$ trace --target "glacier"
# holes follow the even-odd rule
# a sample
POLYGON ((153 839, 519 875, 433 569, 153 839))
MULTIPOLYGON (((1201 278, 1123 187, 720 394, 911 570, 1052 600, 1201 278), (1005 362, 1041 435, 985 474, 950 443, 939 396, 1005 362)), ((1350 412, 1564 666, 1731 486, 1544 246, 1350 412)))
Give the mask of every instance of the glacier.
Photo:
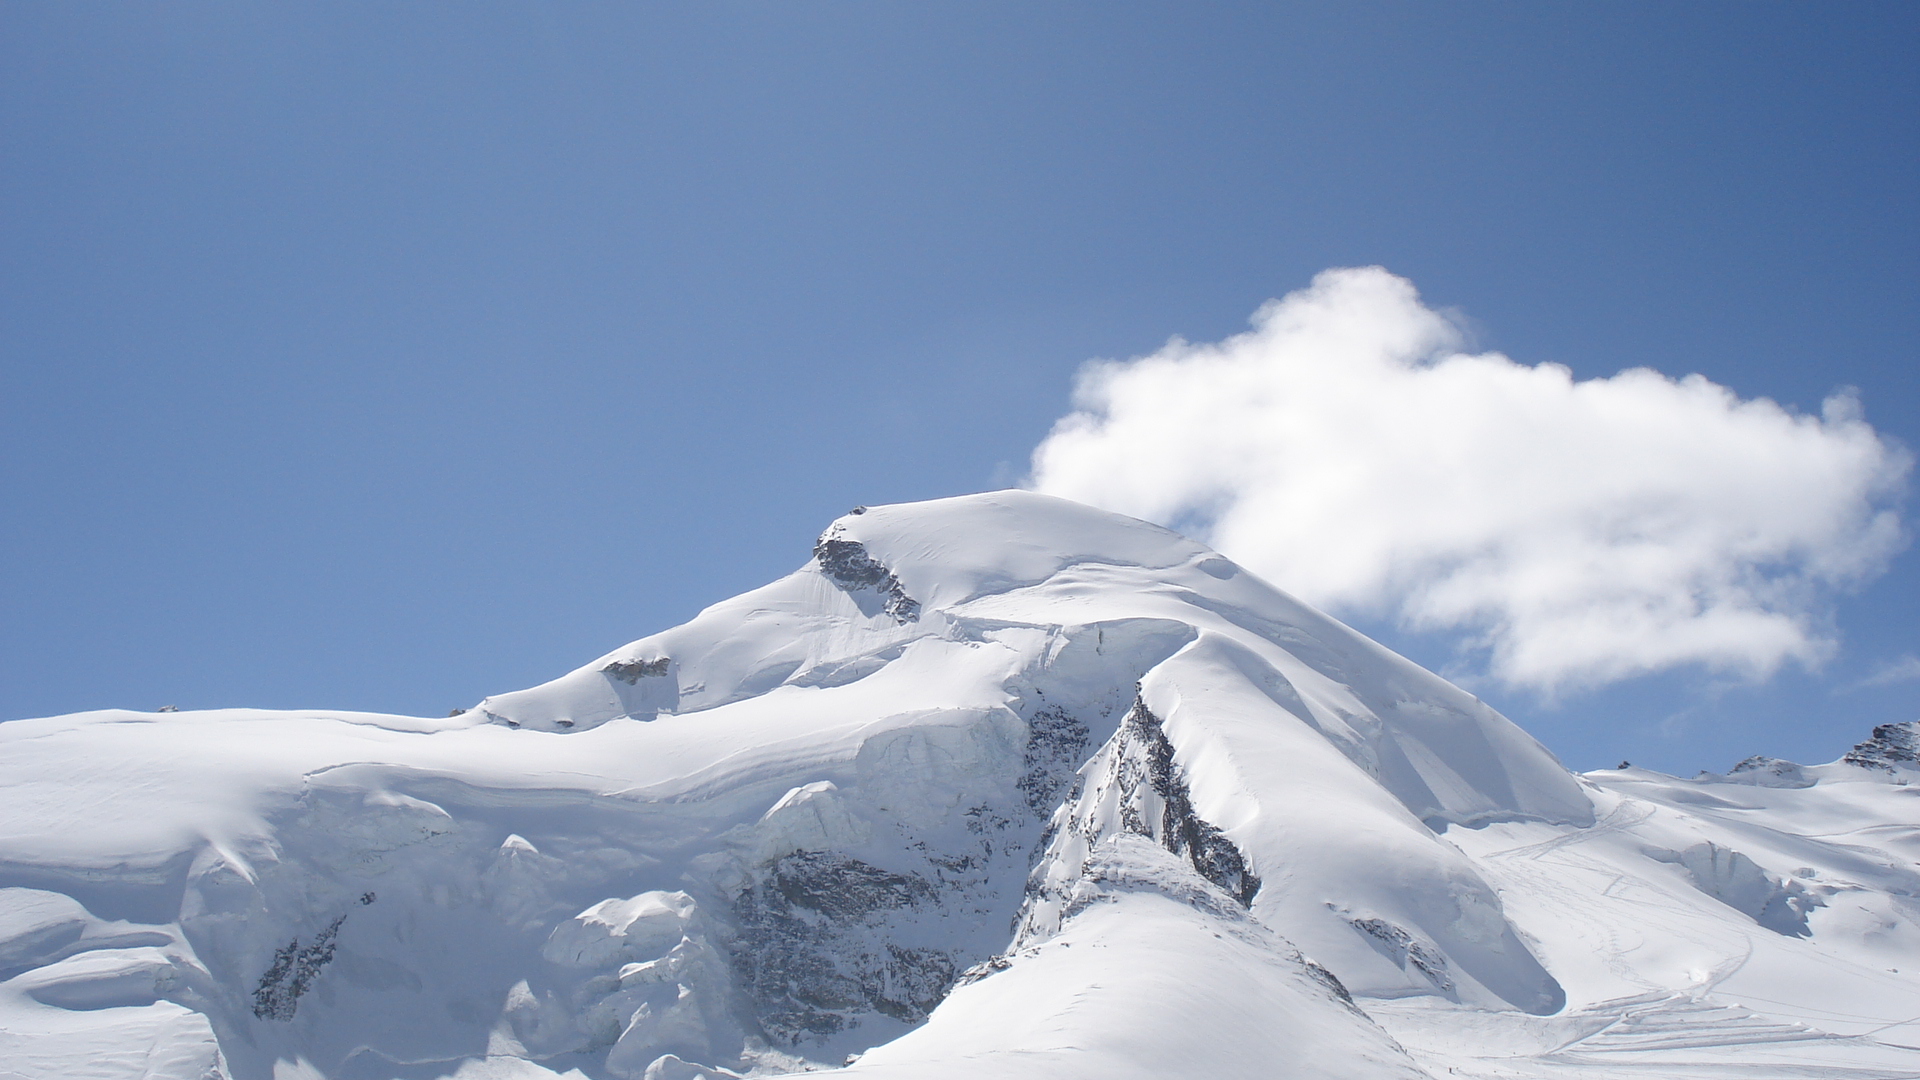
POLYGON ((1574 775, 1524 731, 1469 694, 1172 531, 1028 491, 857 509, 828 526, 802 569, 537 687, 495 695, 447 719, 317 710, 104 711, 0 723, 0 1077, 183 1080, 659 1080, 822 1073, 857 1080, 928 1078, 1917 1077, 1920 1067, 1920 725, 1885 725, 1839 762, 1811 766, 1762 757, 1689 779, 1629 768, 1574 775))

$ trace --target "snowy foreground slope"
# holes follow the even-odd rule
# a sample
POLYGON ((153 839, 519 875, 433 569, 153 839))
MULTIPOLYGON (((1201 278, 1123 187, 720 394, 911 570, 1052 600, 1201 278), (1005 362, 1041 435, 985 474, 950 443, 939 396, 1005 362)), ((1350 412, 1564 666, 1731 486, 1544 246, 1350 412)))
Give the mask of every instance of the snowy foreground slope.
POLYGON ((1634 769, 1573 776, 1529 736, 1469 695, 1251 577, 1225 558, 1160 528, 1026 492, 860 510, 832 524, 803 569, 542 686, 497 696, 449 720, 331 712, 92 713, 0 725, 0 1078, 692 1078, 832 1069, 851 1080, 923 1078, 1920 1077, 1920 728, 1884 727, 1842 762, 1809 768, 1763 758, 1689 781, 1634 769))

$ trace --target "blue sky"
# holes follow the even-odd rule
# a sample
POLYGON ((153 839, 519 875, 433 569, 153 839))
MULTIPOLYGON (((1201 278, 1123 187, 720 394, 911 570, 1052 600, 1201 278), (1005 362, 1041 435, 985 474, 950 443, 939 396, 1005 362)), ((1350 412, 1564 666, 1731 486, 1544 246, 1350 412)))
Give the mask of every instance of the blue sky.
MULTIPOLYGON (((770 5, 76 5, 10 5, 0 22, 0 718, 104 707, 325 706, 434 714, 547 678, 801 564, 817 531, 850 506, 949 495, 1014 483, 1069 401, 1082 362, 1151 354, 1171 336, 1217 342, 1328 267, 1383 265, 1470 326, 1473 347, 1598 378, 1643 365, 1814 413, 1835 387, 1852 386, 1882 437, 1920 446, 1920 66, 1920 10, 1908 4, 770 5)), ((1820 671, 1789 667, 1758 685, 1688 666, 1555 698, 1479 679, 1474 687, 1580 769, 1632 760, 1684 774, 1758 752, 1827 761, 1878 723, 1920 717, 1920 678, 1857 684, 1920 650, 1920 557, 1908 550, 1861 590, 1818 605, 1840 646, 1820 671)), ((1355 623, 1432 667, 1476 680, 1457 633, 1406 630, 1384 615, 1355 623)))

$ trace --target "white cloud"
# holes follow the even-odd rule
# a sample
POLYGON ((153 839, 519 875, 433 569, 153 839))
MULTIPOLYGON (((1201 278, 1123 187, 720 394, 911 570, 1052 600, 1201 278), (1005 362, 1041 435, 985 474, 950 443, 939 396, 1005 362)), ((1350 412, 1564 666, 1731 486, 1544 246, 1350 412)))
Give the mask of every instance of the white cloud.
POLYGON ((1825 597, 1879 574, 1906 539, 1896 511, 1911 457, 1865 424, 1849 391, 1828 399, 1822 417, 1801 416, 1764 399, 1747 401, 1698 375, 1675 380, 1644 367, 1578 383, 1558 364, 1522 365, 1498 354, 1465 355, 1455 323, 1421 303, 1412 284, 1377 267, 1323 271, 1308 288, 1262 306, 1250 331, 1213 345, 1174 341, 1146 358, 1088 364, 1079 375, 1074 406, 1033 454, 1032 487, 1174 526, 1204 539, 1282 587, 1335 613, 1390 613, 1412 628, 1462 630, 1503 682, 1547 691, 1595 685, 1686 664, 1763 680, 1788 661, 1814 666, 1833 650, 1825 597))
POLYGON ((1907 653, 1896 660, 1880 664, 1871 674, 1853 685, 1852 689, 1876 688, 1920 680, 1920 658, 1907 653))

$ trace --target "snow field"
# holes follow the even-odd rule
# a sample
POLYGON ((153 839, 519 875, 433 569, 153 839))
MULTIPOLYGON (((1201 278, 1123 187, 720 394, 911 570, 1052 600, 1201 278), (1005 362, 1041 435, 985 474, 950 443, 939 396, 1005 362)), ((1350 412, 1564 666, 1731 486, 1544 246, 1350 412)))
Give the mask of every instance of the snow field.
POLYGON ((1764 764, 1688 781, 1639 771, 1572 776, 1536 741, 1469 695, 1165 529, 1031 493, 1006 492, 855 512, 831 525, 805 568, 538 687, 495 696, 449 720, 321 712, 92 713, 0 724, 0 1077, 677 1080, 837 1069, 875 1077, 1920 1076, 1920 824, 1911 757, 1892 735, 1856 765, 1764 764))

